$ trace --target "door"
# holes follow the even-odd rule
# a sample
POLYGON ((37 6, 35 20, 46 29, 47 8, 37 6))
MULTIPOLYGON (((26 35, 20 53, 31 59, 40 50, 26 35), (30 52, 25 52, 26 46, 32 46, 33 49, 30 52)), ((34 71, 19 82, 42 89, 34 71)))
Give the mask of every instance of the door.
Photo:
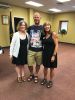
POLYGON ((16 33, 17 31, 17 27, 18 23, 20 20, 24 20, 24 18, 22 18, 14 17, 14 28, 16 33))

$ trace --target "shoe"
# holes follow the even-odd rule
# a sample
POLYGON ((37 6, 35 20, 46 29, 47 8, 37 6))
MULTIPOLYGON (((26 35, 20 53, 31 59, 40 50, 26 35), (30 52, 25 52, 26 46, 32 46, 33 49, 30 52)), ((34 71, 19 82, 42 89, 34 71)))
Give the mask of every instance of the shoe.
POLYGON ((17 77, 17 81, 18 83, 22 83, 22 81, 21 77, 17 77))
POLYGON ((34 83, 38 83, 38 76, 34 76, 34 83))
POLYGON ((22 76, 22 81, 25 82, 26 82, 26 80, 25 76, 22 76))
POLYGON ((47 88, 51 88, 53 86, 53 82, 52 81, 48 81, 50 82, 47 82, 46 86, 47 88))
POLYGON ((34 79, 34 75, 30 75, 27 80, 29 82, 33 80, 34 79))
POLYGON ((47 82, 46 78, 45 80, 44 78, 41 82, 41 85, 45 85, 47 82))

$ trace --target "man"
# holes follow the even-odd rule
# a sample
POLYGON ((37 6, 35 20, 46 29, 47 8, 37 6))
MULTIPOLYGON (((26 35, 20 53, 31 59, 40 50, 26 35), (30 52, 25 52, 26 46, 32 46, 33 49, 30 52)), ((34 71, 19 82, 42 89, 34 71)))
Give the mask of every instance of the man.
POLYGON ((43 27, 44 26, 40 25, 40 21, 41 17, 39 13, 37 12, 35 12, 33 16, 34 21, 34 25, 33 25, 28 28, 28 32, 30 37, 29 45, 28 58, 28 66, 30 73, 30 77, 29 75, 28 80, 29 82, 33 80, 34 78, 34 82, 37 83, 38 81, 38 74, 40 67, 40 66, 42 62, 42 44, 41 39, 43 27), (35 70, 35 74, 34 76, 33 69, 34 69, 33 66, 36 62, 36 68, 35 66, 36 72, 35 70))

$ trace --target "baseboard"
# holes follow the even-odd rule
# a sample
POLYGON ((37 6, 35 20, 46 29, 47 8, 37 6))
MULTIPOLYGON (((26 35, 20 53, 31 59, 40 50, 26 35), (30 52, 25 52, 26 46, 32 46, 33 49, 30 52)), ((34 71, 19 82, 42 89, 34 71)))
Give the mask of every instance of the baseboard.
POLYGON ((71 43, 61 42, 58 43, 70 45, 75 45, 75 44, 71 43))
POLYGON ((1 47, 4 48, 9 48, 11 46, 7 46, 5 47, 1 47))

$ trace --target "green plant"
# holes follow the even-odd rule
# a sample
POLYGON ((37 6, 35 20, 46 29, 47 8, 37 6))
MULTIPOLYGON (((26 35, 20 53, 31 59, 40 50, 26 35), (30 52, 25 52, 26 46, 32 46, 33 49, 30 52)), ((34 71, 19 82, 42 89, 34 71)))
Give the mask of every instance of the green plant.
POLYGON ((67 34, 67 31, 64 29, 63 28, 60 32, 61 35, 63 35, 67 34))

